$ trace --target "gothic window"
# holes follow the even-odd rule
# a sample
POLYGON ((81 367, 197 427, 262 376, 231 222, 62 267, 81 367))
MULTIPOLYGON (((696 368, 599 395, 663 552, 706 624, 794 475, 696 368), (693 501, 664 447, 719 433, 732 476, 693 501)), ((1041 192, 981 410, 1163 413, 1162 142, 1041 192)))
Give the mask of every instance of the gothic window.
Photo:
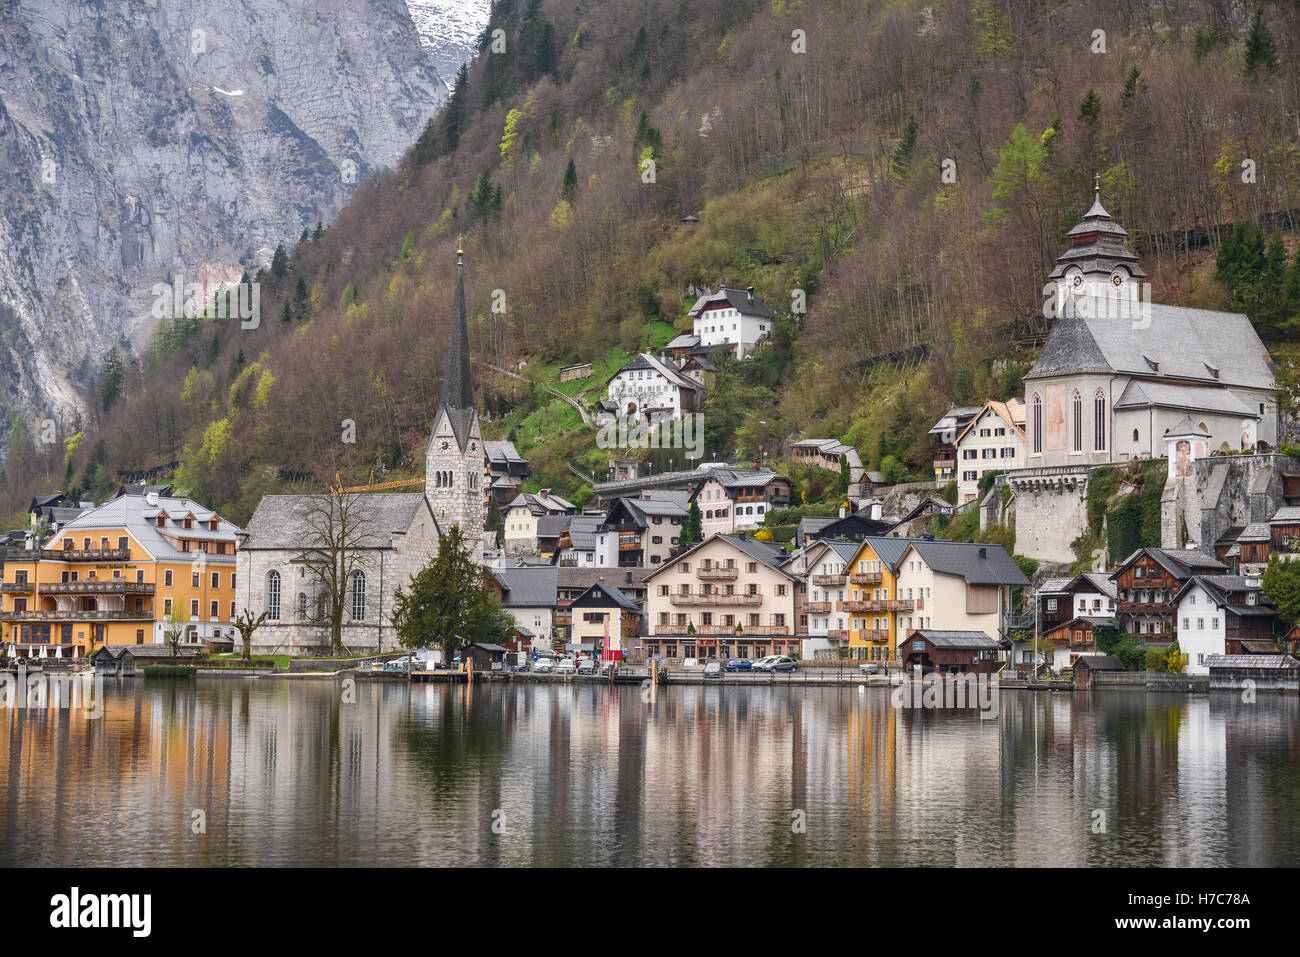
POLYGON ((1042 405, 1041 396, 1036 393, 1032 396, 1031 411, 1032 453, 1041 455, 1043 444, 1042 405))
POLYGON ((1106 398, 1104 392, 1098 389, 1094 397, 1094 451, 1102 451, 1106 450, 1106 398))
POLYGON ((281 577, 279 572, 274 569, 267 573, 266 588, 266 606, 268 619, 276 621, 280 620, 281 602, 281 577))
POLYGON ((299 592, 296 597, 295 602, 295 620, 301 623, 307 621, 307 613, 308 601, 305 593, 299 592))
POLYGON ((1072 410, 1072 451, 1082 452, 1083 415, 1082 408, 1082 396, 1078 390, 1074 390, 1072 394, 1071 406, 1072 410))
POLYGON ((365 619, 366 593, 366 579, 363 571, 357 570, 352 574, 352 603, 351 608, 353 621, 360 621, 365 619))

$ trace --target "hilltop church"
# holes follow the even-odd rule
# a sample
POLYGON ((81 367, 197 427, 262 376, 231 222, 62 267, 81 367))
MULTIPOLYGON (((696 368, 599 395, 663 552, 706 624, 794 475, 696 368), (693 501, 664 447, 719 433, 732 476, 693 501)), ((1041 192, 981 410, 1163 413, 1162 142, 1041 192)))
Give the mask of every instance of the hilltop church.
POLYGON ((1278 412, 1272 395, 1275 367, 1246 315, 1157 304, 1139 295, 1146 274, 1127 245, 1128 234, 1104 209, 1098 192, 1084 219, 1067 233, 1072 245, 1059 257, 1044 292, 1050 303, 1062 303, 1039 359, 1024 378, 1027 467, 1099 464, 1167 456, 1169 439, 1194 432, 1207 451, 1272 448, 1278 441, 1278 412))
POLYGON ((398 645, 391 619, 394 592, 436 556, 443 531, 456 524, 462 529, 474 562, 482 563, 485 513, 485 459, 479 418, 474 407, 463 280, 463 251, 459 247, 453 313, 441 395, 426 453, 426 474, 422 490, 407 493, 381 492, 264 495, 239 539, 235 607, 268 615, 252 640, 254 653, 329 653, 332 641, 324 596, 311 567, 332 553, 325 541, 338 538, 340 526, 349 525, 346 574, 347 596, 343 619, 343 643, 352 652, 391 650, 398 645), (353 517, 346 522, 337 518, 343 500, 353 517))

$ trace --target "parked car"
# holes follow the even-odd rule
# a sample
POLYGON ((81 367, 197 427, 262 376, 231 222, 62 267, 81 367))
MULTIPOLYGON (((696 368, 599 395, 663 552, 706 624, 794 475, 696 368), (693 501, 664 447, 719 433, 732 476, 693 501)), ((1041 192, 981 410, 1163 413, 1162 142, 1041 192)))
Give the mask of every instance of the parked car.
POLYGON ((725 669, 728 671, 748 671, 753 669, 753 663, 749 659, 743 658, 737 658, 726 661, 725 669))
POLYGON ((720 662, 716 661, 710 661, 705 665, 704 672, 704 678, 714 677, 719 678, 722 676, 722 668, 720 662))
POLYGON ((766 671, 769 667, 780 656, 770 655, 757 660, 752 663, 752 670, 757 671, 766 671))
POLYGON ((550 657, 539 657, 532 665, 532 670, 537 673, 553 673, 554 669, 554 659, 550 657))
POLYGON ((883 666, 877 662, 865 662, 859 665, 861 671, 868 675, 879 674, 883 672, 883 666))
POLYGON ((768 664, 765 670, 773 672, 793 672, 797 670, 797 665, 794 659, 784 656, 775 656, 773 660, 768 664))
POLYGON ((577 664, 576 672, 579 674, 595 674, 596 670, 596 664, 594 660, 590 658, 585 658, 580 660, 577 664))
POLYGON ((571 675, 576 673, 576 666, 573 658, 564 658, 559 660, 555 670, 557 674, 564 674, 571 675))

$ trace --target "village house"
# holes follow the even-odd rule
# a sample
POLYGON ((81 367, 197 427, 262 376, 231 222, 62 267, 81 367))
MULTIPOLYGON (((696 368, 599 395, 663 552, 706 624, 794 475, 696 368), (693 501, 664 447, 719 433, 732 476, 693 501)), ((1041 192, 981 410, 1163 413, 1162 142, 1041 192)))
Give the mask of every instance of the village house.
POLYGON ((904 670, 908 672, 919 670, 923 675, 935 672, 942 674, 992 674, 1001 670, 1005 663, 1007 654, 1007 644, 979 631, 926 629, 912 631, 899 647, 899 656, 904 670))
POLYGON ((860 482, 864 469, 859 455, 856 449, 837 440, 810 438, 795 442, 792 447, 793 455, 797 462, 840 474, 844 463, 848 465, 850 483, 860 482))
MULTIPOLYGON (((1043 629, 1037 640, 1040 663, 1055 669, 1066 667, 1074 667, 1081 658, 1101 654, 1097 639, 1098 632, 1118 632, 1118 623, 1116 617, 1103 615, 1081 615, 1043 629)), ((1021 643, 1021 662, 1034 665, 1034 642, 1027 640, 1021 643)))
POLYGON ((648 626, 644 645, 647 655, 659 654, 666 658, 726 659, 734 656, 756 658, 771 654, 799 655, 801 642, 795 628, 795 597, 801 579, 784 568, 785 554, 779 546, 730 535, 714 535, 669 561, 646 577, 648 626))
POLYGON ((620 419, 650 422, 679 418, 684 412, 696 411, 703 397, 704 389, 700 382, 686 375, 675 366, 648 353, 640 353, 610 377, 607 386, 607 405, 620 419))
POLYGON ((895 602, 886 609, 896 612, 896 630, 901 644, 913 630, 980 631, 998 640, 1005 636, 1005 619, 1012 610, 1011 588, 1028 585, 1029 581, 1008 553, 999 545, 938 541, 912 540, 896 564, 895 602))
POLYGON ((738 360, 747 358, 758 344, 771 336, 776 314, 759 298, 755 296, 753 286, 743 291, 726 288, 700 296, 688 314, 693 321, 693 334, 699 341, 697 348, 709 349, 725 344, 738 360))
POLYGON ((581 514, 572 516, 568 526, 560 535, 558 539, 555 564, 566 567, 596 567, 596 533, 605 520, 605 516, 600 514, 581 514))
POLYGON ((1140 548, 1130 555, 1110 577, 1117 584, 1117 616, 1120 630, 1125 634, 1158 636, 1159 642, 1173 641, 1177 634, 1175 608, 1175 596, 1185 583, 1195 575, 1224 574, 1228 570, 1223 563, 1193 548, 1179 550, 1140 548))
POLYGON ((1233 574, 1244 574, 1249 571, 1262 572, 1263 566, 1267 564, 1271 548, 1271 529, 1269 523, 1257 522, 1249 525, 1230 528, 1215 544, 1215 557, 1227 566, 1233 574))
POLYGON ((1269 544, 1270 552, 1289 557, 1300 553, 1300 506, 1284 506, 1278 509, 1269 522, 1269 544))
POLYGON ((0 626, 11 653, 28 656, 80 657, 106 645, 164 644, 172 631, 189 647, 231 639, 236 595, 236 526, 191 499, 158 493, 130 494, 125 489, 99 507, 82 510, 55 533, 44 546, 10 550, 4 565, 0 626))
POLYGON ((1044 580, 1035 594, 1038 610, 1039 630, 1043 632, 1068 622, 1075 617, 1086 616, 1105 618, 1113 618, 1117 613, 1117 587, 1108 574, 1101 572, 1084 572, 1071 578, 1054 578, 1044 580))
POLYGON ((655 567, 666 561, 681 544, 681 531, 688 514, 687 508, 682 502, 684 494, 670 497, 671 493, 661 493, 653 497, 615 499, 595 534, 595 562, 597 567, 620 568, 655 567))
POLYGON ((911 541, 880 535, 862 538, 849 561, 849 594, 840 607, 849 614, 849 658, 884 662, 894 658, 900 635, 896 628, 898 611, 912 611, 914 602, 899 602, 897 586, 897 565, 907 551, 911 541))
POLYGON ((977 497, 979 480, 987 472, 1022 468, 1025 464, 1025 414, 1023 404, 1017 398, 1004 402, 988 401, 981 410, 958 434, 954 442, 958 466, 958 502, 963 503, 972 501, 977 497))
POLYGON ((486 583, 501 601, 503 609, 514 617, 517 626, 528 631, 532 639, 531 647, 518 650, 530 653, 534 650, 552 650, 557 626, 555 617, 558 600, 558 569, 553 566, 516 566, 493 570, 486 583))
POLYGON ((470 369, 463 275, 463 254, 459 249, 451 326, 441 394, 425 456, 426 472, 422 491, 410 493, 328 491, 314 494, 264 496, 239 540, 237 604, 256 616, 264 612, 268 617, 252 638, 255 653, 321 653, 332 649, 331 597, 320 585, 313 569, 342 562, 346 576, 342 631, 343 642, 350 651, 387 651, 398 645, 391 618, 396 588, 409 586, 410 580, 437 555, 443 530, 460 527, 472 561, 483 564, 487 466, 470 369))
POLYGON ((790 569, 803 578, 804 587, 800 589, 797 612, 800 631, 806 634, 802 642, 802 658, 811 659, 850 648, 849 616, 842 606, 847 596, 851 563, 859 547, 855 542, 819 541, 808 546, 804 551, 802 570, 790 569))
POLYGON ((1128 235, 1105 210, 1098 195, 1083 221, 1068 232, 1072 246, 1060 256, 1050 278, 1055 291, 1053 310, 1058 312, 1040 356, 1024 379, 1028 442, 1026 464, 1030 467, 1098 464, 1166 456, 1165 435, 1186 417, 1205 434, 1205 442, 1212 451, 1274 447, 1278 440, 1278 414, 1273 397, 1274 365, 1246 315, 1163 305, 1137 299, 1145 274, 1125 244, 1128 235))
POLYGON ((518 452, 512 441, 483 441, 488 477, 488 491, 499 507, 503 507, 518 495, 524 482, 530 474, 529 464, 518 452))
MULTIPOLYGON (((508 504, 503 518, 504 532, 501 543, 509 556, 539 554, 539 535, 538 520, 545 516, 570 516, 577 512, 577 506, 548 489, 543 489, 536 493, 521 493, 508 504)), ((558 543, 558 527, 547 531, 554 531, 558 543)))
POLYGON ((691 499, 700 508, 702 530, 705 537, 720 534, 727 534, 763 525, 768 511, 788 508, 790 503, 790 481, 786 477, 770 470, 715 467, 693 492, 691 499))
POLYGON ((935 482, 941 485, 956 478, 957 466, 957 458, 955 445, 956 437, 973 418, 981 411, 981 407, 954 407, 949 409, 929 431, 930 435, 934 437, 935 449, 933 463, 935 482))
POLYGON ((1179 649, 1187 656, 1186 672, 1190 674, 1209 674, 1208 659, 1213 655, 1277 654, 1275 640, 1276 612, 1260 589, 1260 579, 1256 576, 1197 574, 1186 580, 1174 596, 1179 649))
POLYGON ((590 654, 602 661, 619 661, 638 656, 629 653, 636 641, 641 613, 640 607, 617 588, 599 580, 570 602, 569 609, 572 619, 572 629, 565 647, 567 651, 590 654))

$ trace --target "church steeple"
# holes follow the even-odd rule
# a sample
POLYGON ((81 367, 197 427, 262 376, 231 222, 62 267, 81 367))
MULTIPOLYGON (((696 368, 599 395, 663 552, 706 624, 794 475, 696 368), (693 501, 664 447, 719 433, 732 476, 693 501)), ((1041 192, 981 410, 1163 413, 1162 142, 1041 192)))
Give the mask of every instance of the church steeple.
POLYGON ((1137 257, 1127 246, 1128 232, 1111 217, 1102 203, 1100 193, 1100 174, 1094 177, 1094 201, 1082 220, 1066 234, 1072 245, 1057 260, 1049 278, 1056 281, 1064 281, 1076 288, 1102 284, 1118 288, 1131 280, 1145 279, 1147 275, 1138 263, 1137 257))
POLYGON ((463 242, 458 240, 456 285, 453 302, 451 326, 449 333, 449 344, 446 359, 440 405, 452 409, 473 409, 473 391, 468 348, 468 338, 463 275, 463 242))

